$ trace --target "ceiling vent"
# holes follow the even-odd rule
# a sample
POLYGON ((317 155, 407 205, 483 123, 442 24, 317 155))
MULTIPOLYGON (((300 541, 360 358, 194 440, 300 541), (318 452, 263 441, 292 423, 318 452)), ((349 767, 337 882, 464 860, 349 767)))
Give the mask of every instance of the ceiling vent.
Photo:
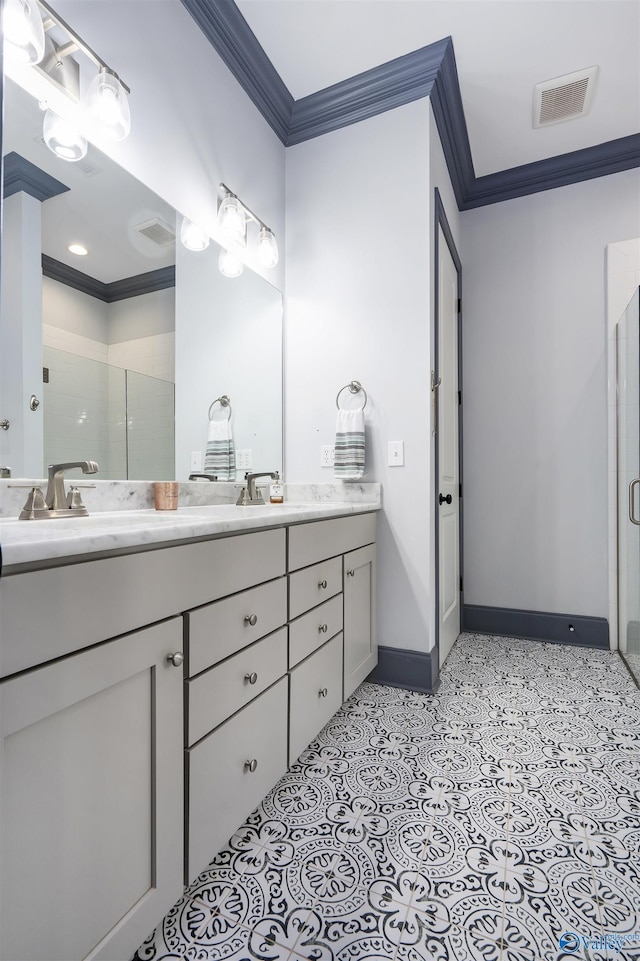
POLYGON ((598 67, 594 66, 535 85, 534 89, 533 126, 537 128, 583 116, 589 111, 593 97, 598 67))
POLYGON ((176 235, 170 226, 165 222, 158 218, 157 218, 135 225, 133 229, 157 245, 162 247, 166 247, 175 243, 176 235))

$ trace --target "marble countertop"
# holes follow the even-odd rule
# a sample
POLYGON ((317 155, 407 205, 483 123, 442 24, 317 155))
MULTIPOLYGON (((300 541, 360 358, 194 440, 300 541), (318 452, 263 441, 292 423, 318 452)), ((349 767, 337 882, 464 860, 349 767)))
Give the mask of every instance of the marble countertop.
POLYGON ((184 506, 172 511, 157 511, 153 509, 105 511, 92 513, 87 517, 21 521, 15 518, 0 517, 0 543, 2 547, 2 575, 80 560, 84 558, 141 550, 199 538, 208 538, 233 533, 379 510, 381 504, 378 490, 376 497, 372 491, 371 500, 339 501, 333 498, 250 507, 240 507, 230 503, 184 506))

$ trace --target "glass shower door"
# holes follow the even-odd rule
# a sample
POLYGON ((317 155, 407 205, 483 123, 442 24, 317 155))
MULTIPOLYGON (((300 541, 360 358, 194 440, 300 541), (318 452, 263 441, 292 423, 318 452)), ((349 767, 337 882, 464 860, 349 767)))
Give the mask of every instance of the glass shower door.
POLYGON ((618 573, 619 649, 636 679, 640 683, 640 294, 638 289, 617 326, 618 436, 618 573))

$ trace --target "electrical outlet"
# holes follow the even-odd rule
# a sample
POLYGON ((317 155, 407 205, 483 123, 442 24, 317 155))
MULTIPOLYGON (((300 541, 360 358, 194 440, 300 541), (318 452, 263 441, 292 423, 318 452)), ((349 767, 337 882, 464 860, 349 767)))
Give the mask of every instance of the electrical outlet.
POLYGON ((191 471, 202 472, 203 467, 202 464, 202 451, 192 451, 191 456, 190 467, 191 471))
POLYGON ((335 462, 335 447, 331 445, 327 445, 325 446, 321 446, 320 461, 320 467, 333 467, 335 462))
POLYGON ((252 466, 252 449, 236 450, 236 468, 243 470, 251 470, 252 466))
POLYGON ((388 466, 404 466, 404 444, 402 441, 388 442, 388 466))

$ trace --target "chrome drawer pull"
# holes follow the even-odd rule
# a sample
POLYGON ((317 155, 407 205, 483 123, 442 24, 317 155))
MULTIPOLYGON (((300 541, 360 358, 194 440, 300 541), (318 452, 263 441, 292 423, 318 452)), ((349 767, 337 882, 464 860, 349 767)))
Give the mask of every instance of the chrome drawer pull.
POLYGON ((328 629, 328 625, 326 623, 324 624, 319 625, 318 630, 321 633, 326 633, 328 629))
POLYGON ((257 759, 253 758, 255 759, 245 761, 244 766, 244 770, 246 774, 246 772, 253 773, 256 771, 258 764, 257 759))
POLYGON ((355 574, 355 570, 353 569, 351 569, 346 571, 347 576, 353 577, 355 574))
POLYGON ((318 582, 318 589, 326 589, 327 587, 327 581, 328 580, 324 579, 318 582))
POLYGON ((324 698, 328 696, 328 690, 325 686, 325 688, 319 690, 319 696, 324 698))
POLYGON ((251 615, 246 615, 244 618, 244 622, 245 626, 256 626, 258 619, 256 614, 251 615))
POLYGON ((168 654, 166 658, 167 663, 169 663, 176 667, 181 666, 184 660, 184 656, 183 653, 178 651, 172 654, 168 654))
POLYGON ((244 680, 253 686, 257 682, 258 676, 256 672, 252 672, 245 675, 244 680))

